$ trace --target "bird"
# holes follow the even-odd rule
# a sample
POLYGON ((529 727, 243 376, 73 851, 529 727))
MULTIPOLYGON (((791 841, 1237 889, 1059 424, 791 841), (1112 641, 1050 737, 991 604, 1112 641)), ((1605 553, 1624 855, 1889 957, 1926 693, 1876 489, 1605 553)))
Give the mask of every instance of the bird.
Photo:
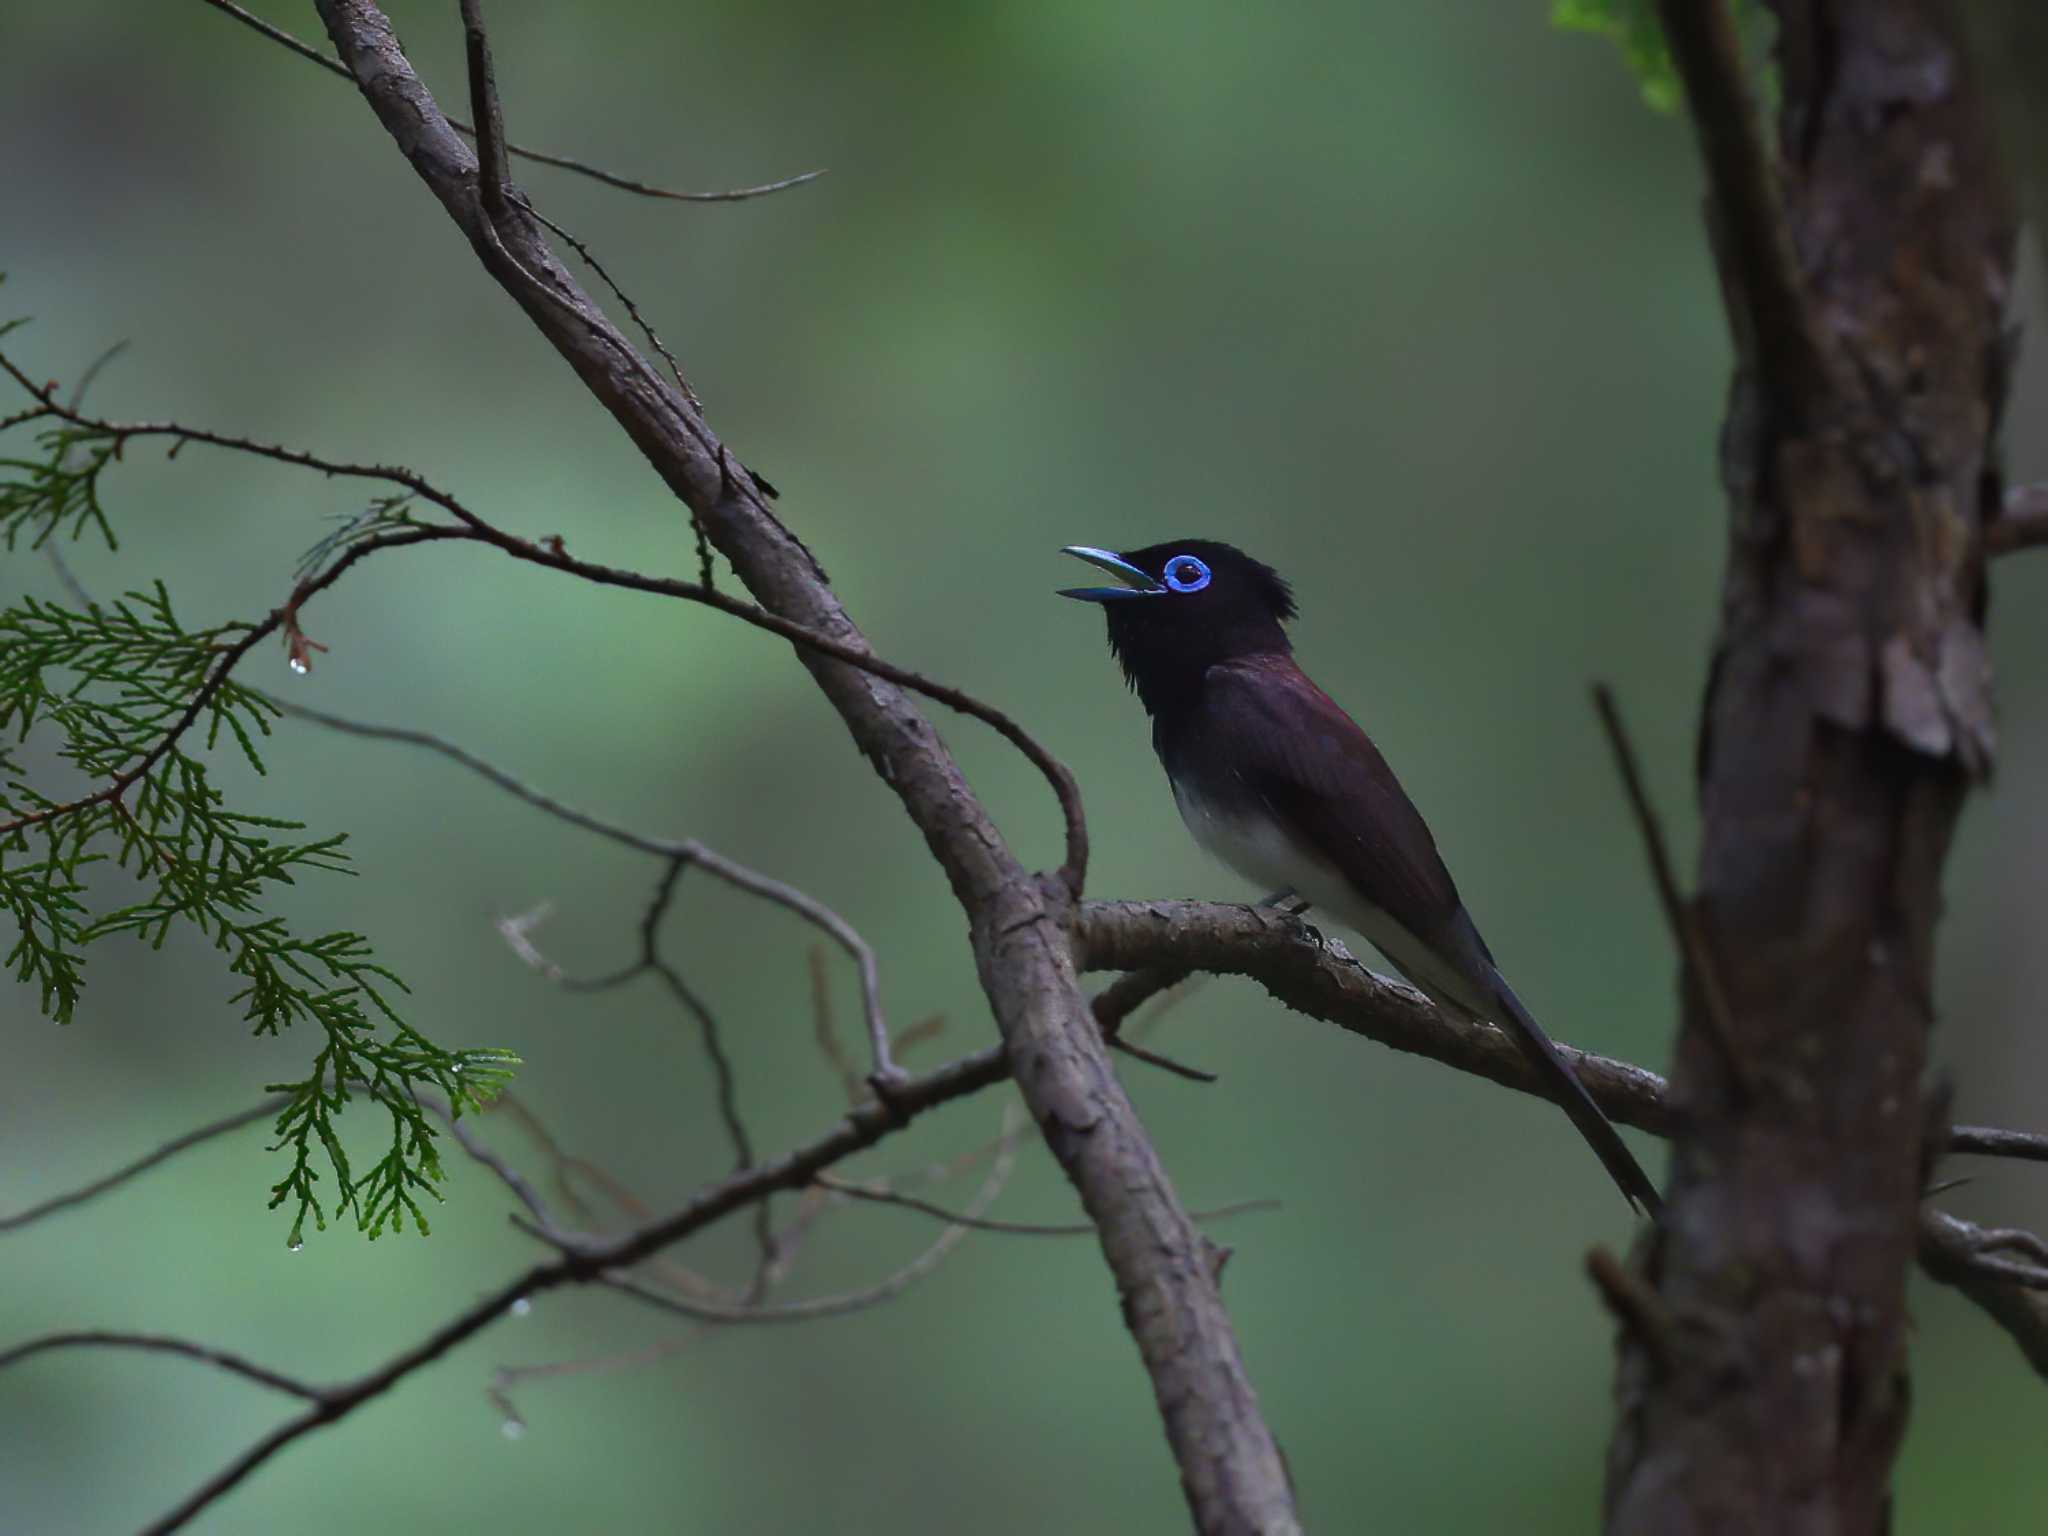
POLYGON ((1493 1022, 1516 1044, 1633 1206, 1654 1217, 1660 1207, 1657 1189, 1559 1051, 1509 986, 1456 888, 1429 827, 1368 735, 1296 662, 1285 625, 1297 614, 1292 587, 1276 570, 1227 543, 1188 537, 1121 553, 1079 544, 1061 550, 1118 578, 1121 585, 1061 589, 1058 595, 1098 605, 1105 615, 1110 649, 1151 722, 1152 740, 1182 819, 1198 845, 1249 880, 1292 893, 1369 941, 1414 986, 1454 1017, 1493 1022))

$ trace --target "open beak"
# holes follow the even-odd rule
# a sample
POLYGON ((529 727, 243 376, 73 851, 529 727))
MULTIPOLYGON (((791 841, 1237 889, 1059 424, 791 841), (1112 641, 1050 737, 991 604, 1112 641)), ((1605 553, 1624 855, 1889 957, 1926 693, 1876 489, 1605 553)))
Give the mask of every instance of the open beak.
POLYGON ((1108 550, 1079 545, 1064 547, 1061 551, 1122 579, 1127 585, 1060 589, 1058 595, 1083 601, 1101 602, 1164 594, 1168 589, 1141 569, 1108 550))

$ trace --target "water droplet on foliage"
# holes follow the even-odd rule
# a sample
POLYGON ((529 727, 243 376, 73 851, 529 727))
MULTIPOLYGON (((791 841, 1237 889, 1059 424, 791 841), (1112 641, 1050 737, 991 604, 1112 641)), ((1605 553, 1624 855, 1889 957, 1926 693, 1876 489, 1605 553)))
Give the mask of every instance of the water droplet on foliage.
POLYGON ((304 1242, 303 1238, 294 1236, 288 1243, 288 1252, 297 1253, 303 1250, 304 1246, 304 1242))
POLYGON ((522 1420, 515 1417, 507 1417, 501 1425, 501 1432, 506 1439, 516 1441, 525 1435, 527 1427, 522 1420))
POLYGON ((303 675, 307 674, 310 669, 308 663, 302 656, 292 655, 288 660, 289 669, 296 674, 303 675))
POLYGON ((527 1297, 521 1296, 512 1301, 509 1308, 510 1315, 517 1317, 524 1317, 532 1311, 532 1303, 527 1297))

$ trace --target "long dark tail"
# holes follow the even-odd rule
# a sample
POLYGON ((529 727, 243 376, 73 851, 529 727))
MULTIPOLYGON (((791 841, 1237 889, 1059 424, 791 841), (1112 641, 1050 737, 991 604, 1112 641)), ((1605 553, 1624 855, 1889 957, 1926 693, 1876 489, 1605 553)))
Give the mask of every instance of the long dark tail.
POLYGON ((1568 1116, 1630 1202, 1654 1218, 1661 1208, 1660 1194, 1619 1134, 1555 1046, 1495 969, 1490 979, 1499 1007, 1495 1021, 1514 1040, 1568 1116))

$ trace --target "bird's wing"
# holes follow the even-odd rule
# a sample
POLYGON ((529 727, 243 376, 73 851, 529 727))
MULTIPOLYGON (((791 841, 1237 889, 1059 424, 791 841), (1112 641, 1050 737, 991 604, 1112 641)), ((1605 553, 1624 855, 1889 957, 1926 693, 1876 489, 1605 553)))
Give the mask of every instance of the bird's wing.
POLYGON ((1328 858, 1360 898, 1476 980, 1492 967, 1491 956, 1468 916, 1427 825, 1366 733, 1286 656, 1261 656, 1225 662, 1209 669, 1205 679, 1206 713, 1232 733, 1232 758, 1253 790, 1293 838, 1328 858))
POLYGON ((1464 905, 1424 820, 1364 731, 1286 656, 1262 656, 1216 665, 1205 676, 1209 717, 1232 731, 1233 761, 1292 839, 1328 857, 1357 895, 1421 945, 1420 955, 1402 941, 1390 947, 1378 933, 1367 934, 1412 982, 1501 1027, 1534 1066, 1546 1094, 1561 1105, 1631 1202, 1654 1214, 1660 1202, 1655 1187, 1566 1061, 1506 983, 1464 905))

